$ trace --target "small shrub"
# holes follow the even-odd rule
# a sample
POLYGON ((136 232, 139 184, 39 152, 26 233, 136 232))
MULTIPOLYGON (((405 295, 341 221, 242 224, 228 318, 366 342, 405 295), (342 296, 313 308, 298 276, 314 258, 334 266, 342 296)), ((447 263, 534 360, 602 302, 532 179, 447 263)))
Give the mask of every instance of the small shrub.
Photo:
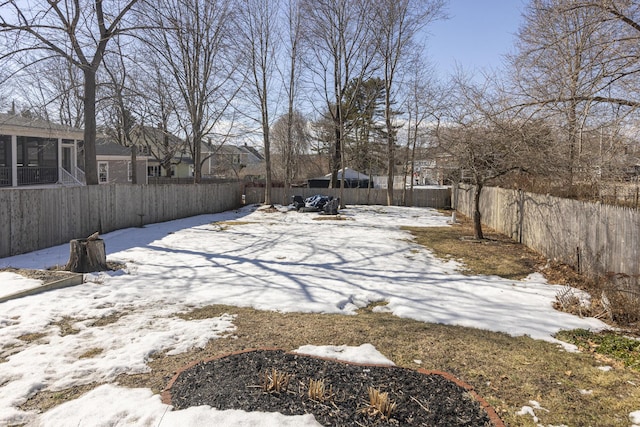
POLYGON ((560 331, 555 337, 559 339, 573 344, 579 347, 582 351, 586 351, 603 355, 622 362, 628 367, 640 372, 640 340, 627 337, 617 332, 611 331, 605 331, 598 333, 583 329, 577 329, 568 331, 560 331))
POLYGON ((640 294, 636 289, 637 279, 626 275, 618 274, 609 277, 603 287, 602 296, 603 305, 606 309, 611 320, 621 325, 632 325, 640 321, 640 294))

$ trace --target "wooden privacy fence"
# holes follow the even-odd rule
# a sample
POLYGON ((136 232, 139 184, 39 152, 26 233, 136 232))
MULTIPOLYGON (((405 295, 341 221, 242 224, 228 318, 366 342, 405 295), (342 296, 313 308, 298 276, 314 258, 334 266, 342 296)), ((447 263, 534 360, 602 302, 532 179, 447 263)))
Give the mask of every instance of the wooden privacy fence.
MULTIPOLYGON (((413 190, 413 196, 411 206, 421 207, 442 208, 449 208, 451 205, 451 193, 449 188, 441 188, 427 189, 421 188, 413 190)), ((387 189, 345 188, 342 194, 344 204, 349 205, 387 205, 387 189)), ((271 189, 272 203, 287 205, 292 202, 292 196, 299 195, 305 198, 318 194, 337 197, 340 197, 340 189, 318 188, 297 188, 287 189, 280 187, 271 189)), ((247 187, 245 190, 245 200, 247 204, 263 203, 265 199, 265 189, 260 187, 247 187)), ((398 206, 403 205, 402 200, 402 190, 394 190, 394 205, 398 206)))
MULTIPOLYGON (((593 277, 612 275, 625 278, 625 281, 637 285, 640 281, 640 211, 633 209, 597 203, 592 203, 497 188, 485 187, 481 192, 480 207, 482 223, 534 249, 550 259, 555 259, 572 266, 578 271, 593 277)), ((473 211, 473 187, 464 187, 458 188, 457 210, 470 217, 473 211)))
POLYGON ((202 214, 220 212, 238 207, 241 202, 242 188, 239 183, 220 184, 182 185, 178 184, 156 185, 108 185, 29 189, 0 189, 0 258, 28 252, 68 242, 72 239, 86 237, 97 231, 102 234, 115 230, 202 214))

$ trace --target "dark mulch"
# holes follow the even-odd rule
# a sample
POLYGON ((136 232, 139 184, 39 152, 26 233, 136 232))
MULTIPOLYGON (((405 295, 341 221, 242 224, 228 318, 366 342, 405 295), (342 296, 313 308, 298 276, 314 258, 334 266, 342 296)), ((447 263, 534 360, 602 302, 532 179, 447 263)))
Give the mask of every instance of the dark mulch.
POLYGON ((492 426, 490 419, 478 402, 463 388, 438 374, 426 375, 413 370, 396 367, 362 366, 278 351, 260 350, 232 355, 195 365, 179 374, 170 389, 171 403, 176 409, 185 409, 192 406, 207 405, 221 410, 238 409, 247 411, 278 412, 287 415, 300 415, 311 413, 320 424, 327 426, 492 426), (389 394, 389 398, 398 405, 389 418, 370 411, 368 390, 371 386, 389 394), (261 379, 265 372, 274 370, 293 375, 286 392, 265 392, 261 379), (309 379, 324 380, 326 387, 332 386, 333 395, 322 403, 308 397, 309 379))

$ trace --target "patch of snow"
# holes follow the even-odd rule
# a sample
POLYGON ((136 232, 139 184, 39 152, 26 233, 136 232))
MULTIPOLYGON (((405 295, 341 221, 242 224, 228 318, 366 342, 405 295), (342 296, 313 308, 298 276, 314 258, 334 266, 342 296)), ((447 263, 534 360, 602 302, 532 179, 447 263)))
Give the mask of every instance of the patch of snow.
POLYGON ((8 296, 23 291, 39 287, 44 283, 41 280, 31 279, 12 272, 0 272, 0 297, 8 296))
POLYGON ((237 427, 256 426, 277 427, 281 426, 290 427, 312 427, 320 426, 312 415, 294 416, 287 416, 277 413, 248 412, 237 410, 217 410, 207 406, 192 407, 184 410, 172 411, 172 407, 162 403, 159 396, 154 394, 148 389, 132 389, 106 384, 100 386, 79 398, 62 404, 43 414, 32 426, 37 427, 78 426, 94 427, 111 426, 179 426, 183 427, 214 426, 237 427))
POLYGON ((534 411, 534 408, 530 406, 524 405, 517 413, 516 411, 516 415, 521 416, 528 415, 532 416, 533 422, 537 423, 539 420, 534 411))
POLYGON ((639 427, 640 425, 640 410, 632 412, 629 415, 630 422, 633 424, 631 427, 639 427))
POLYGON ((610 366, 598 366, 597 369, 602 370, 600 371, 606 372, 611 371, 613 368, 610 366))
POLYGON ((335 359, 348 362, 374 364, 392 366, 396 365, 376 349, 373 345, 366 343, 357 347, 344 345, 340 346, 322 346, 306 345, 294 350, 295 353, 335 359))

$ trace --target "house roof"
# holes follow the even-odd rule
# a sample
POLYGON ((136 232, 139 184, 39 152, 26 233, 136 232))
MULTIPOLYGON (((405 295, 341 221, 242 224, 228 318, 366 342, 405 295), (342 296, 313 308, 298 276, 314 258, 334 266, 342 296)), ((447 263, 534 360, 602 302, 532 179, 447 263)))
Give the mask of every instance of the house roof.
MULTIPOLYGON (((370 179, 368 175, 364 174, 347 167, 347 168, 341 169, 338 172, 338 179, 352 179, 363 180, 370 179)), ((323 176, 324 177, 312 178, 315 180, 327 180, 331 179, 331 173, 330 173, 323 176)))
POLYGON ((28 117, 17 114, 0 113, 0 133, 5 134, 11 134, 27 136, 57 137, 73 139, 82 139, 84 134, 82 129, 75 128, 68 126, 52 122, 36 117, 28 117))
POLYGON ((245 144, 244 146, 241 146, 241 148, 247 151, 257 158, 259 160, 264 160, 264 155, 254 147, 249 146, 245 144))
MULTIPOLYGON (((114 157, 112 156, 131 158, 131 147, 124 146, 114 142, 106 136, 99 136, 96 140, 96 156, 107 156, 114 157)), ((149 157, 146 155, 138 152, 137 157, 139 159, 143 159, 149 157)))
POLYGON ((170 132, 166 132, 162 129, 157 127, 137 125, 134 130, 134 134, 139 138, 143 139, 147 142, 154 141, 163 141, 165 136, 168 136, 169 142, 171 145, 175 145, 179 146, 185 143, 183 140, 170 132))
POLYGON ((249 157, 250 163, 255 163, 259 162, 264 161, 264 157, 259 150, 254 147, 246 145, 239 145, 227 144, 217 145, 211 144, 207 142, 203 142, 203 148, 207 148, 208 152, 211 152, 220 155, 247 154, 249 157))

